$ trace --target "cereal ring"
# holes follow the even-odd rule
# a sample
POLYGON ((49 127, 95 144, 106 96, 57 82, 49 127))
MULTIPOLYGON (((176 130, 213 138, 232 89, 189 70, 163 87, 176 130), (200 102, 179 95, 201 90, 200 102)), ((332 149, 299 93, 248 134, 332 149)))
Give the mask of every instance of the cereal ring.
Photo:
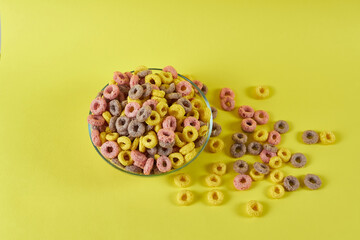
POLYGON ((189 186, 190 186, 191 182, 191 178, 189 174, 185 173, 181 173, 179 174, 174 177, 174 181, 175 185, 181 188, 185 188, 189 186))
POLYGON ((207 193, 207 197, 208 203, 215 206, 219 205, 223 202, 224 198, 224 194, 221 191, 217 190, 212 190, 207 193))
POLYGON ((148 67, 144 66, 145 65, 141 65, 139 66, 138 66, 135 68, 133 73, 136 74, 142 71, 147 70, 148 70, 148 67))
POLYGON ((184 139, 183 134, 182 132, 176 132, 175 135, 175 145, 178 147, 182 147, 186 144, 186 140, 184 139))
POLYGON ((331 144, 335 142, 336 140, 336 138, 333 132, 329 131, 324 131, 320 132, 320 140, 322 144, 331 144))
POLYGON ((278 185, 271 186, 269 189, 269 193, 270 197, 275 198, 273 199, 278 199, 283 197, 285 193, 284 187, 282 185, 276 184, 278 185))
POLYGON ((207 136, 200 136, 202 137, 198 137, 198 139, 194 141, 195 147, 196 148, 200 147, 205 144, 207 138, 205 137, 207 136))
POLYGON ((272 156, 273 157, 277 155, 275 154, 277 153, 268 151, 266 150, 264 148, 260 154, 260 157, 263 162, 265 163, 269 163, 269 162, 272 156))
POLYGON ((148 158, 145 164, 143 171, 144 175, 150 175, 151 172, 153 168, 154 164, 154 159, 152 158, 148 158))
POLYGON ((249 173, 250 176, 254 181, 258 181, 263 180, 265 175, 260 173, 255 170, 257 169, 252 168, 249 173))
POLYGON ((302 135, 302 139, 305 144, 314 144, 318 142, 319 138, 319 136, 317 132, 310 130, 306 130, 308 131, 304 131, 302 135))
POLYGON ((179 152, 183 155, 185 155, 189 153, 195 148, 195 144, 192 142, 189 143, 180 148, 179 152))
POLYGON ((107 104, 104 98, 101 98, 99 97, 95 99, 91 102, 90 109, 90 111, 95 115, 100 115, 104 112, 106 111, 107 105, 107 104))
POLYGON ((122 102, 121 100, 121 105, 122 109, 124 109, 128 102, 127 100, 123 100, 122 102))
POLYGON ((113 84, 109 85, 104 89, 103 94, 104 98, 109 99, 107 100, 112 100, 117 98, 119 96, 120 92, 120 90, 118 86, 113 84))
POLYGON ((291 156, 290 161, 292 165, 293 166, 297 168, 301 168, 302 167, 306 164, 307 160, 305 156, 301 153, 295 153, 291 156))
POLYGON ((236 133, 232 135, 232 140, 236 143, 246 143, 248 138, 246 134, 242 133, 238 132, 240 133, 236 133))
POLYGON ((283 181, 284 177, 284 173, 281 171, 277 169, 273 170, 270 174, 270 180, 275 183, 279 183, 283 181))
POLYGON ((134 75, 130 72, 126 72, 124 73, 128 78, 129 79, 134 75))
POLYGON ((224 143, 223 140, 220 139, 215 137, 216 138, 211 138, 208 142, 208 147, 210 152, 215 153, 222 151, 224 147, 224 143))
POLYGON ((118 142, 119 146, 123 151, 128 150, 131 148, 131 142, 130 138, 129 138, 125 136, 122 136, 117 139, 117 144, 118 142))
POLYGON ((139 145, 139 140, 140 142, 139 138, 135 138, 132 143, 131 146, 130 150, 131 149, 132 150, 136 150, 137 149, 139 145))
POLYGON ((288 132, 289 128, 289 126, 287 122, 283 120, 281 120, 277 121, 274 125, 274 130, 280 133, 280 134, 284 134, 284 133, 288 132))
POLYGON ((237 158, 239 158, 243 156, 246 152, 246 148, 245 144, 241 143, 235 143, 231 146, 230 151, 230 153, 232 157, 237 158))
POLYGON ((141 86, 143 89, 143 93, 141 98, 143 99, 149 97, 151 94, 153 89, 151 84, 149 83, 144 83, 146 84, 142 84, 141 86))
POLYGON ((187 142, 191 142, 195 141, 198 137, 198 132, 195 127, 191 126, 185 126, 183 129, 182 134, 183 132, 183 137, 187 142))
POLYGON ((150 106, 153 111, 157 110, 156 109, 156 107, 158 103, 159 102, 153 99, 148 99, 150 100, 145 101, 142 106, 150 106))
POLYGON ((112 160, 111 158, 111 163, 112 163, 117 166, 123 169, 124 167, 125 169, 125 166, 119 162, 118 158, 113 158, 112 160))
POLYGON ((159 97, 160 98, 164 98, 165 94, 165 92, 161 90, 157 89, 152 88, 154 89, 152 91, 152 96, 159 97))
POLYGON ((220 135, 222 131, 222 129, 221 125, 215 122, 213 122, 212 130, 211 135, 211 137, 216 137, 220 135))
POLYGON ((212 187, 216 187, 220 186, 222 181, 221 177, 215 174, 209 174, 209 175, 205 177, 205 184, 206 182, 207 186, 212 187))
POLYGON ((263 163, 257 162, 256 161, 253 165, 254 169, 258 172, 265 175, 269 173, 270 171, 270 170, 269 166, 263 163))
POLYGON ((144 136, 142 140, 142 144, 147 148, 149 149, 153 148, 158 144, 158 140, 156 136, 157 135, 148 134, 144 136))
POLYGON ((175 140, 175 135, 174 131, 173 131, 169 129, 161 129, 157 134, 159 141, 163 142, 164 143, 173 143, 175 140))
POLYGON ((196 149, 193 149, 184 156, 184 159, 186 163, 192 161, 190 160, 194 159, 197 154, 197 153, 196 149))
POLYGON ((118 139, 119 135, 116 131, 115 133, 107 133, 106 136, 106 140, 111 141, 116 141, 118 139))
POLYGON ((177 130, 176 129, 176 118, 173 116, 167 116, 163 121, 162 123, 162 127, 165 129, 169 129, 173 131, 177 130))
POLYGON ((171 146, 165 147, 159 146, 158 145, 157 150, 158 155, 163 156, 161 155, 168 156, 173 152, 173 147, 171 146))
POLYGON ((112 116, 120 116, 122 109, 121 103, 116 99, 114 99, 109 102, 109 112, 110 112, 112 116))
POLYGON ((192 90, 193 89, 191 84, 189 82, 185 81, 183 81, 179 82, 176 86, 176 92, 180 93, 182 96, 186 96, 190 94, 192 90))
POLYGON ((128 84, 129 80, 128 76, 127 75, 117 71, 115 73, 114 71, 113 79, 120 85, 124 85, 128 84))
POLYGON ((160 171, 164 173, 165 172, 167 172, 171 170, 172 166, 171 162, 169 158, 165 156, 161 156, 157 159, 157 163, 156 165, 159 170, 160 171))
POLYGON ((269 96, 269 92, 270 92, 268 87, 263 86, 259 86, 255 88, 255 93, 258 98, 265 98, 269 96))
POLYGON ((158 75, 154 74, 150 74, 146 76, 145 79, 145 83, 149 83, 155 85, 159 87, 161 84, 161 79, 158 75))
POLYGON ((144 90, 142 86, 140 85, 134 85, 130 90, 128 94, 131 99, 139 99, 143 96, 144 90))
POLYGON ((118 85, 119 89, 122 94, 122 96, 121 95, 120 93, 119 98, 121 97, 124 97, 124 99, 118 99, 120 100, 118 101, 123 101, 125 98, 126 97, 128 96, 128 91, 130 90, 130 86, 126 85, 118 85))
POLYGON ((215 107, 211 106, 212 117, 214 120, 217 116, 218 111, 215 107))
POLYGON ((258 125, 262 125, 267 123, 269 119, 269 116, 267 112, 262 110, 259 110, 255 111, 255 112, 253 117, 255 121, 256 121, 258 125))
POLYGON ((167 66, 162 69, 164 72, 170 72, 174 80, 175 79, 178 77, 178 74, 174 67, 170 66, 167 66))
POLYGON ((255 131, 257 125, 256 121, 250 118, 246 118, 242 120, 241 125, 242 130, 245 132, 251 133, 251 132, 255 131))
POLYGON ((246 190, 250 188, 252 183, 252 178, 248 175, 242 174, 240 174, 236 176, 233 181, 234 187, 238 190, 246 190))
POLYGON ((157 73, 158 77, 159 75, 161 79, 163 84, 169 84, 173 82, 173 77, 171 73, 167 72, 161 72, 157 73))
POLYGON ((228 111, 232 111, 235 107, 235 100, 233 98, 229 97, 225 97, 221 99, 221 106, 223 110, 228 111))
POLYGON ((130 118, 135 118, 137 113, 140 108, 140 104, 136 102, 132 102, 128 103, 125 107, 125 115, 130 118))
POLYGON ((156 112, 158 112, 161 117, 164 117, 168 112, 168 104, 164 102, 159 102, 156 107, 156 112))
POLYGON ((287 162, 289 161, 291 157, 291 153, 290 150, 289 150, 285 148, 280 148, 277 153, 277 155, 281 158, 283 162, 287 162))
POLYGON ((117 157, 117 154, 118 156, 120 150, 118 144, 116 142, 112 141, 108 141, 103 144, 102 144, 101 148, 101 152, 104 157, 112 159, 113 158, 117 157))
POLYGON ((299 181, 296 177, 289 175, 290 176, 286 176, 283 181, 283 185, 285 189, 285 190, 290 191, 294 191, 298 189, 300 185, 299 181))
POLYGON ((132 120, 129 124, 127 129, 130 136, 133 137, 138 137, 142 136, 145 132, 145 125, 142 123, 136 120, 132 120))
POLYGON ((312 190, 315 190, 321 187, 322 183, 321 179, 316 175, 312 174, 307 174, 304 179, 304 185, 307 187, 312 190))
POLYGON ((179 93, 174 92, 172 93, 167 94, 166 93, 165 98, 169 100, 173 100, 175 101, 181 98, 182 95, 179 93))
POLYGON ((168 111, 169 115, 173 116, 177 119, 178 119, 182 118, 185 114, 185 110, 181 105, 177 104, 173 104, 168 108, 170 109, 168 111))
POLYGON ((278 152, 278 148, 275 146, 271 144, 265 143, 263 146, 263 148, 269 152, 273 152, 277 153, 278 152))
POLYGON ((200 115, 200 120, 204 122, 209 122, 211 118, 211 109, 210 109, 206 107, 207 108, 203 109, 205 108, 198 110, 200 115))
POLYGON ((185 112, 186 113, 190 112, 192 110, 192 106, 191 102, 187 99, 182 97, 182 98, 179 99, 175 102, 180 105, 184 108, 185 112))
MULTIPOLYGON (((197 80, 192 80, 193 83, 200 89, 203 87, 203 83, 201 81, 197 80)), ((198 90, 196 89, 194 89, 197 94, 198 92, 198 90)))
POLYGON ((105 121, 105 120, 102 116, 96 115, 88 115, 87 120, 90 125, 96 126, 100 126, 104 125, 105 121))
POLYGON ((152 71, 147 69, 148 70, 144 70, 137 73, 137 74, 139 77, 140 78, 145 78, 147 75, 152 74, 152 71))
POLYGON ((214 163, 212 166, 212 172, 220 176, 224 175, 226 172, 226 164, 221 162, 217 162, 219 163, 214 163))
POLYGON ((100 147, 102 143, 100 139, 100 132, 97 130, 93 130, 91 133, 91 137, 92 141, 95 146, 100 147))
POLYGON ((252 200, 247 203, 246 208, 248 215, 252 217, 258 217, 262 215, 263 211, 263 205, 257 201, 253 200, 252 200))
POLYGON ((238 115, 242 118, 252 118, 254 116, 254 112, 255 112, 253 108, 252 107, 247 105, 242 105, 244 106, 240 106, 238 110, 238 115))
POLYGON ((147 158, 144 154, 137 150, 132 150, 130 154, 131 158, 134 162, 134 165, 139 167, 143 169, 146 163, 147 159, 147 158))
POLYGON ((175 169, 181 167, 184 163, 184 158, 182 154, 178 153, 171 153, 168 157, 170 160, 172 164, 172 167, 175 169))
POLYGON ((133 160, 131 157, 131 155, 130 151, 121 151, 118 156, 118 159, 122 165, 127 166, 132 165, 134 161, 133 160))
POLYGON ((149 154, 148 155, 153 156, 158 153, 157 152, 158 150, 157 149, 159 148, 155 147, 154 148, 148 149, 145 151, 149 154))
POLYGON ((169 94, 174 92, 175 90, 175 84, 173 83, 169 84, 162 84, 160 87, 161 90, 165 92, 165 94, 169 94))
POLYGON ((128 126, 130 122, 130 119, 128 117, 124 116, 120 116, 116 121, 115 125, 116 127, 117 132, 121 135, 122 135, 121 133, 127 132, 128 126))
POLYGON ((280 168, 282 165, 282 159, 278 156, 273 156, 275 157, 271 157, 268 164, 269 164, 270 167, 276 169, 276 168, 280 168))
POLYGON ((98 130, 100 132, 104 132, 106 128, 106 125, 102 125, 100 126, 92 126, 93 131, 94 130, 98 130))
POLYGON ((140 168, 134 165, 128 165, 130 166, 126 166, 125 169, 126 170, 129 172, 135 173, 138 174, 142 172, 143 170, 140 168))
POLYGON ((252 142, 250 143, 249 143, 247 147, 247 151, 252 155, 259 155, 263 149, 262 145, 258 142, 252 142))
POLYGON ((202 125, 204 126, 201 126, 198 132, 198 135, 201 137, 205 136, 207 134, 208 130, 208 126, 206 125, 202 125))
POLYGON ((254 140, 256 141, 263 142, 267 141, 268 137, 268 131, 267 131, 263 129, 259 130, 256 130, 253 135, 254 140))
POLYGON ((180 191, 177 195, 177 202, 178 204, 183 206, 190 205, 194 200, 194 194, 190 191, 187 190, 184 190, 180 191))
POLYGON ((106 134, 108 133, 104 132, 101 132, 100 135, 100 139, 102 144, 106 142, 106 134))
POLYGON ((233 166, 233 170, 238 173, 243 174, 244 174, 248 171, 249 167, 247 162, 243 160, 238 160, 234 162, 233 166))
MULTIPOLYGON (((193 109, 194 109, 200 112, 202 110, 205 108, 207 108, 205 104, 200 99, 196 98, 195 98, 190 101, 192 105, 193 109)), ((209 113, 211 113, 211 109, 209 109, 209 113)))
POLYGON ((235 98, 235 94, 233 90, 229 88, 222 88, 220 92, 220 99, 222 99, 226 97, 229 97, 234 99, 235 98))
POLYGON ((171 148, 175 145, 175 141, 169 143, 161 141, 159 141, 159 146, 163 147, 164 148, 171 148))
POLYGON ((206 95, 208 91, 208 88, 204 83, 201 89, 200 90, 204 93, 202 94, 206 95))
POLYGON ((194 127, 198 132, 200 128, 200 123, 196 118, 192 117, 189 117, 185 118, 183 123, 185 128, 187 126, 191 126, 194 127))
POLYGON ((154 111, 151 111, 151 113, 147 120, 145 122, 149 125, 153 126, 157 125, 161 122, 161 118, 158 112, 154 111))
POLYGON ((111 118, 112 117, 110 112, 106 111, 102 113, 102 117, 104 118, 107 123, 109 123, 111 118))
POLYGON ((268 138, 268 143, 273 144, 271 145, 276 145, 280 143, 281 141, 281 135, 276 131, 274 130, 270 132, 268 138))
POLYGON ((149 106, 142 106, 138 111, 136 115, 136 120, 138 120, 140 122, 145 122, 150 116, 152 112, 151 107, 149 106))

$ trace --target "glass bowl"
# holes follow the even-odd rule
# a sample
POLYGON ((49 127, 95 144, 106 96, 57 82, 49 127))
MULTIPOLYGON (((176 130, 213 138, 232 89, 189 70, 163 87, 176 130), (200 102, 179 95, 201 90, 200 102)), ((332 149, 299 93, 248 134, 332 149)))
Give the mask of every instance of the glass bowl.
MULTIPOLYGON (((91 134, 92 129, 90 124, 88 124, 88 130, 91 142, 96 151, 101 157, 104 161, 116 169, 123 172, 133 175, 146 177, 161 176, 173 173, 182 169, 187 166, 195 160, 200 154, 204 149, 208 142, 212 131, 212 127, 213 123, 212 114, 211 115, 210 120, 207 124, 208 128, 208 130, 205 143, 201 146, 197 148, 196 149, 197 153, 194 158, 193 158, 186 163, 180 167, 169 171, 164 173, 145 175, 142 173, 136 173, 128 171, 120 166, 111 162, 110 159, 105 158, 101 153, 100 148, 94 145, 92 141, 91 134)), ((180 74, 178 74, 178 76, 187 81, 199 92, 200 99, 202 99, 206 105, 207 108, 211 109, 210 105, 204 93, 200 90, 196 84, 186 77, 180 74)), ((149 68, 149 70, 156 71, 162 71, 162 69, 158 68, 149 68)), ((107 83, 102 90, 104 90, 107 85, 108 87, 107 83)), ((132 74, 135 71, 131 71, 132 74)), ((91 111, 89 111, 89 114, 91 114, 91 111)))

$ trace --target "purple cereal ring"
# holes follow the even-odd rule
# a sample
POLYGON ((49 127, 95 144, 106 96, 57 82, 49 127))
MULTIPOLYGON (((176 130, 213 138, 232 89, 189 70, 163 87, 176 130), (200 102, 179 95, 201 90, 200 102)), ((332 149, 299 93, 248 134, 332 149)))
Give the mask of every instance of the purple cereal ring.
POLYGON ((156 111, 156 107, 158 103, 158 101, 153 99, 148 99, 150 100, 145 101, 142 106, 150 106, 153 111, 156 111))
POLYGON ((127 104, 125 108, 125 115, 130 118, 132 118, 136 117, 136 115, 138 111, 140 108, 140 104, 136 102, 131 102, 127 104))
POLYGON ((222 88, 220 92, 220 99, 222 99, 226 97, 230 97, 234 99, 235 98, 235 94, 232 89, 228 88, 222 88))
POLYGON ((99 147, 101 146, 100 133, 98 130, 93 130, 91 133, 91 137, 92 141, 95 146, 99 147))
POLYGON ((242 120, 241 125, 242 130, 245 132, 251 133, 251 132, 255 131, 257 125, 256 121, 250 118, 246 118, 242 120))
POLYGON ((130 154, 131 155, 131 159, 134 161, 134 165, 143 169, 146 163, 147 159, 145 155, 146 154, 144 154, 137 150, 132 150, 130 154))
POLYGON ((112 100, 118 97, 120 93, 120 90, 118 86, 114 84, 110 84, 112 85, 109 85, 104 89, 103 94, 104 98, 109 99, 107 100, 112 100))
POLYGON ((244 106, 240 106, 238 110, 238 115, 242 118, 252 118, 254 116, 254 112, 255 112, 253 108, 247 105, 242 105, 244 106))
POLYGON ((195 128, 198 132, 200 128, 200 122, 194 117, 187 117, 186 119, 185 117, 184 123, 183 121, 184 127, 189 126, 195 127, 195 128))
POLYGON ((165 156, 161 156, 157 159, 157 163, 156 165, 159 171, 162 172, 167 172, 171 170, 172 166, 171 162, 169 158, 165 156))
POLYGON ((261 153, 260 152, 260 157, 263 162, 265 163, 269 163, 270 159, 275 156, 276 156, 276 153, 275 152, 271 152, 264 149, 263 149, 261 153))
POLYGON ((116 82, 120 85, 125 85, 129 84, 129 79, 127 75, 117 71, 115 72, 114 73, 113 78, 115 81, 116 82))
POLYGON ((235 177, 233 182, 234 186, 237 190, 246 190, 250 188, 252 183, 252 178, 248 175, 244 174, 240 174, 235 177))
POLYGON ((116 122, 118 118, 118 116, 113 116, 112 118, 111 116, 109 123, 109 127, 110 131, 114 133, 115 132, 117 131, 116 126, 116 122))
POLYGON ((174 144, 175 146, 175 141, 171 142, 167 143, 169 142, 164 142, 159 140, 158 143, 160 147, 165 148, 173 148, 174 144))
POLYGON ((235 107, 235 102, 234 98, 229 97, 225 97, 221 99, 221 106, 223 110, 228 111, 232 111, 235 107))
POLYGON ((130 119, 128 117, 124 116, 120 116, 119 119, 118 117, 115 123, 115 126, 117 131, 120 135, 124 135, 125 134, 121 134, 127 132, 128 126, 130 122, 130 119))
POLYGON ((281 140, 281 135, 276 131, 274 130, 270 132, 268 136, 268 143, 274 145, 275 145, 279 144, 281 140))
POLYGON ((166 156, 170 155, 173 151, 173 147, 172 146, 166 147, 159 146, 158 145, 157 152, 161 157, 162 155, 166 156))
POLYGON ((140 85, 136 85, 132 87, 129 92, 128 95, 131 99, 139 99, 143 96, 144 90, 142 86, 140 85))
POLYGON ((95 99, 91 102, 90 109, 90 111, 95 115, 101 115, 102 113, 106 111, 107 105, 107 104, 104 98, 99 97, 95 99))
POLYGON ((162 69, 164 72, 170 72, 175 80, 178 76, 178 74, 174 67, 170 66, 167 66, 162 69))
POLYGON ((146 70, 144 70, 137 73, 137 75, 141 78, 145 78, 147 75, 152 74, 152 71, 148 69, 146 70))
POLYGON ((98 115, 89 115, 87 118, 87 120, 90 125, 97 126, 102 126, 105 122, 105 120, 102 116, 98 115))
POLYGON ((113 158, 117 157, 120 151, 119 144, 114 141, 107 141, 101 145, 101 152, 104 157, 112 159, 113 158))
POLYGON ((163 120, 162 125, 163 129, 169 129, 173 131, 175 131, 177 126, 177 122, 175 117, 173 116, 168 116, 163 120))
POLYGON ((256 124, 262 125, 267 123, 269 119, 269 116, 267 112, 262 110, 259 110, 255 111, 253 119, 258 123, 256 124))
POLYGON ((109 102, 109 112, 110 112, 112 116, 120 116, 122 109, 121 102, 120 104, 119 100, 115 99, 109 102))
POLYGON ((161 90, 165 92, 165 94, 169 94, 174 92, 175 90, 175 84, 173 83, 169 84, 171 85, 165 86, 167 85, 162 85, 160 86, 160 90, 161 90))
POLYGON ((170 129, 160 129, 157 134, 159 141, 163 142, 164 143, 173 143, 175 139, 175 135, 174 131, 173 131, 170 129))
POLYGON ((154 164, 154 158, 150 158, 148 159, 147 159, 146 163, 145 163, 143 171, 144 175, 150 175, 151 172, 153 168, 154 164))
POLYGON ((150 83, 146 83, 141 85, 143 89, 143 93, 142 98, 146 98, 150 96, 152 92, 152 87, 150 83))
POLYGON ((186 96, 190 94, 192 90, 192 86, 189 82, 185 81, 183 81, 179 82, 176 86, 176 92, 180 93, 182 96, 186 96))
POLYGON ((130 88, 134 87, 134 86, 139 84, 139 79, 140 81, 139 76, 135 75, 133 75, 130 80, 130 88))
POLYGON ((152 111, 150 106, 142 106, 137 113, 136 118, 139 122, 145 122, 151 114, 152 111))

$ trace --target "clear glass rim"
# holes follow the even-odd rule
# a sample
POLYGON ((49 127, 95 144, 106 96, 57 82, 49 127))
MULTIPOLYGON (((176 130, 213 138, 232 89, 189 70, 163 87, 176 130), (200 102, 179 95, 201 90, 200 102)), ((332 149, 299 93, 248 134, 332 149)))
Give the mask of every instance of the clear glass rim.
MULTIPOLYGON (((101 157, 104 161, 116 169, 131 175, 145 177, 150 177, 163 176, 165 175, 174 173, 184 168, 194 161, 200 154, 204 149, 208 142, 212 131, 213 121, 212 115, 212 111, 210 111, 211 114, 209 123, 208 124, 208 130, 207 137, 205 142, 195 156, 189 161, 182 166, 176 169, 174 169, 168 172, 157 174, 152 174, 148 175, 140 174, 128 171, 125 170, 112 163, 103 156, 98 148, 94 144, 91 137, 91 126, 88 122, 88 130, 91 142, 96 151, 101 157)), ((189 79, 186 77, 178 73, 178 77, 179 76, 189 82, 200 94, 204 100, 207 107, 211 110, 211 107, 205 95, 198 86, 189 79)), ((162 71, 162 69, 158 68, 147 68, 150 70, 162 71)), ((106 84, 103 88, 102 90, 103 90, 110 84, 106 84)), ((135 71, 131 71, 132 74, 135 71)), ((89 111, 89 114, 91 114, 91 111, 89 111)))

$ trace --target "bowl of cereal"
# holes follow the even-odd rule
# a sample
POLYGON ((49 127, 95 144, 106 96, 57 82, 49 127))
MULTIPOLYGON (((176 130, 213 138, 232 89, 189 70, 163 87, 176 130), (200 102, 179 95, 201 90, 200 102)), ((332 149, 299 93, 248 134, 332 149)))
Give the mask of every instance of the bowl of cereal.
POLYGON ((114 72, 113 78, 98 94, 91 102, 89 114, 87 118, 90 140, 96 151, 107 163, 120 171, 139 176, 159 176, 175 172, 187 166, 197 158, 203 150, 209 140, 213 125, 211 107, 206 97, 207 87, 199 81, 193 81, 177 72, 172 66, 167 66, 162 69, 158 68, 148 68, 144 66, 138 66, 134 71, 126 72, 114 72))

